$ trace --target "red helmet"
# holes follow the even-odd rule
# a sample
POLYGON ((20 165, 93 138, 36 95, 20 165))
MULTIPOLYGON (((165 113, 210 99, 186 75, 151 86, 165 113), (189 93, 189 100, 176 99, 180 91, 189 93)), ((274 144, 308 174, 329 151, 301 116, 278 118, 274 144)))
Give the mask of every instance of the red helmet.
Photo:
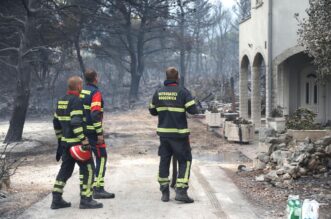
POLYGON ((82 145, 75 145, 70 148, 70 153, 73 158, 78 161, 82 161, 83 162, 88 160, 91 159, 91 154, 90 150, 84 150, 82 149, 82 145))

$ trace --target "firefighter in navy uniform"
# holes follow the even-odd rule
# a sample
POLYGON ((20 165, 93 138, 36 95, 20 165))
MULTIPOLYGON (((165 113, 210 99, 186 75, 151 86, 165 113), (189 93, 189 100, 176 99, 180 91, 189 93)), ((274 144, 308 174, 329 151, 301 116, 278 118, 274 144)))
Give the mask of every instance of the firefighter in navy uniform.
POLYGON ((70 207, 71 203, 64 201, 62 197, 64 187, 67 181, 71 177, 76 163, 79 165, 80 177, 81 199, 79 207, 82 209, 101 208, 103 207, 102 203, 99 203, 92 199, 92 186, 94 174, 94 170, 93 161, 90 156, 83 161, 83 158, 79 155, 91 154, 89 143, 83 132, 83 106, 81 101, 79 98, 80 91, 82 90, 82 79, 76 75, 68 79, 68 90, 66 95, 58 100, 56 111, 54 115, 53 123, 56 134, 59 139, 59 144, 56 157, 58 162, 62 156, 62 164, 54 185, 52 193, 53 197, 51 208, 56 209, 70 207), (74 151, 77 156, 73 157, 71 153, 73 149, 79 147, 78 150, 74 151), (83 145, 81 146, 75 146, 77 145, 83 145))
POLYGON ((86 85, 80 96, 83 102, 85 114, 86 132, 85 132, 89 140, 90 145, 92 146, 92 150, 96 158, 96 168, 94 186, 93 198, 98 199, 106 199, 115 198, 115 194, 105 191, 104 186, 104 178, 106 170, 107 159, 107 155, 106 146, 104 139, 102 123, 103 115, 103 110, 104 104, 102 96, 97 86, 98 82, 98 77, 96 71, 91 69, 87 69, 84 75, 85 77, 86 85))
POLYGON ((166 74, 167 80, 164 82, 164 86, 156 91, 149 107, 149 110, 151 114, 158 117, 158 124, 157 133, 160 137, 160 145, 158 153, 160 157, 159 173, 158 180, 162 194, 161 200, 165 202, 169 201, 170 192, 169 189, 169 169, 172 155, 176 157, 179 163, 179 169, 176 184, 176 195, 175 200, 187 203, 194 203, 193 199, 189 197, 187 193, 192 159, 191 149, 189 139, 189 132, 187 124, 186 112, 193 114, 199 114, 195 101, 188 90, 178 85, 179 79, 178 71, 172 67, 167 69, 166 74))

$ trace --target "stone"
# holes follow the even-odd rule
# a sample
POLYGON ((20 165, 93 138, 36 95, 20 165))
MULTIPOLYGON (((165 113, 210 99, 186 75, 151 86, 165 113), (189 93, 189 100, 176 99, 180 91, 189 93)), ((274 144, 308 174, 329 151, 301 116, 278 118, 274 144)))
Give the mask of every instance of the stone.
POLYGON ((327 172, 327 168, 323 166, 319 166, 318 169, 319 173, 323 173, 327 172))
POLYGON ((297 170, 298 172, 298 167, 290 165, 284 165, 284 167, 283 167, 286 173, 290 173, 288 174, 292 175, 296 174, 297 170))
POLYGON ((304 153, 302 154, 301 154, 297 157, 293 159, 294 161, 299 163, 299 164, 303 162, 308 155, 304 153))
POLYGON ((283 189, 287 187, 281 182, 276 182, 274 183, 275 187, 282 188, 283 188, 283 189))
POLYGON ((285 174, 285 170, 283 168, 279 168, 281 169, 276 170, 277 175, 281 175, 285 174))
POLYGON ((298 145, 298 150, 302 152, 306 152, 310 153, 314 151, 314 145, 312 144, 310 144, 303 142, 298 145))
POLYGON ((331 144, 331 136, 326 136, 321 139, 315 142, 316 145, 321 145, 326 146, 331 144))
POLYGON ((284 143, 280 143, 282 144, 279 144, 275 146, 275 150, 282 150, 287 148, 287 145, 284 143))
POLYGON ((300 175, 306 175, 307 173, 307 169, 306 169, 302 167, 300 167, 299 170, 300 175))
POLYGON ((331 158, 328 158, 327 165, 328 168, 331 169, 331 158))
POLYGON ((264 142, 265 142, 266 138, 269 137, 275 137, 276 135, 276 131, 274 129, 270 128, 260 128, 259 133, 259 141, 264 142))
POLYGON ((283 134, 279 135, 278 139, 280 143, 284 143, 287 144, 293 139, 292 136, 291 136, 287 134, 283 134))
POLYGON ((304 144, 305 143, 309 144, 312 143, 311 139, 308 137, 307 136, 304 140, 304 144))
POLYGON ((268 163, 270 159, 270 155, 269 157, 266 153, 259 153, 257 157, 259 160, 265 163, 268 163))
POLYGON ((277 144, 274 144, 268 143, 269 145, 268 151, 267 152, 269 153, 266 153, 270 156, 274 151, 276 151, 277 144))
POLYGON ((270 171, 268 174, 265 175, 265 180, 268 181, 277 181, 279 178, 275 170, 270 171))
POLYGON ((290 179, 288 180, 284 180, 283 183, 285 185, 289 188, 290 188, 291 184, 292 186, 293 180, 294 179, 290 179))
POLYGON ((308 166, 308 169, 313 170, 317 168, 315 167, 317 167, 319 162, 315 159, 314 158, 312 159, 308 162, 307 168, 308 166))
POLYGON ((264 175, 259 175, 261 176, 256 176, 255 179, 257 182, 261 182, 265 181, 265 179, 264 175))
POLYGON ((331 145, 328 145, 325 149, 325 153, 329 155, 331 155, 331 145))
POLYGON ((284 142, 280 142, 280 140, 276 137, 267 137, 265 140, 266 143, 277 144, 283 143, 284 142))
POLYGON ((291 154, 289 151, 283 151, 277 150, 279 151, 274 151, 271 155, 271 160, 279 165, 281 165, 285 163, 288 158, 290 158, 291 154))
MULTIPOLYGON (((269 149, 273 146, 272 145, 271 143, 259 142, 258 147, 258 152, 262 152, 267 153, 272 149, 269 149)), ((324 148, 323 149, 324 151, 324 148)))
POLYGON ((256 158, 256 159, 253 160, 253 168, 256 170, 262 170, 266 168, 267 164, 263 162, 256 158))
POLYGON ((287 173, 283 175, 282 178, 284 180, 288 180, 292 178, 292 176, 288 173, 287 173))

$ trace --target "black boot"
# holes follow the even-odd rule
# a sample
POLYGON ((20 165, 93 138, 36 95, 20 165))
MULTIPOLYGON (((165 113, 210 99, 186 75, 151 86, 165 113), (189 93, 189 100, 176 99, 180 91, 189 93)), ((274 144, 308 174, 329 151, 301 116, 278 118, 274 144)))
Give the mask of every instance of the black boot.
POLYGON ((88 197, 81 197, 80 205, 79 208, 82 209, 93 209, 102 208, 103 206, 103 204, 98 202, 93 199, 91 198, 93 197, 86 198, 88 197))
POLYGON ((160 185, 160 190, 162 193, 161 201, 162 200, 164 202, 168 202, 170 200, 170 196, 169 185, 162 185, 161 187, 160 185))
POLYGON ((176 195, 175 199, 176 201, 180 201, 184 203, 193 203, 194 201, 193 199, 188 196, 187 192, 187 188, 176 188, 176 195))
POLYGON ((93 197, 95 199, 111 199, 115 198, 115 194, 113 193, 108 192, 103 189, 105 188, 94 188, 93 197))
POLYGON ((53 201, 52 199, 51 209, 57 209, 71 207, 71 203, 70 202, 66 202, 64 199, 63 201, 62 194, 58 193, 53 193, 53 201))

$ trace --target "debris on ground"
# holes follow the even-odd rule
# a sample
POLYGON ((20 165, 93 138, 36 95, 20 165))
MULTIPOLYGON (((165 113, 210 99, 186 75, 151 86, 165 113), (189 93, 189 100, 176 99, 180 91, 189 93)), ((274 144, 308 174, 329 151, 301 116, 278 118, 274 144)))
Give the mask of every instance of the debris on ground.
POLYGON ((281 134, 276 136, 270 136, 265 138, 262 143, 266 146, 266 152, 262 152, 258 153, 255 162, 255 169, 261 169, 265 171, 265 180, 273 185, 281 187, 291 187, 292 181, 301 177, 328 178, 331 174, 331 136, 327 136, 319 140, 314 142, 307 138, 302 142, 298 142, 290 136, 286 134, 281 134))

